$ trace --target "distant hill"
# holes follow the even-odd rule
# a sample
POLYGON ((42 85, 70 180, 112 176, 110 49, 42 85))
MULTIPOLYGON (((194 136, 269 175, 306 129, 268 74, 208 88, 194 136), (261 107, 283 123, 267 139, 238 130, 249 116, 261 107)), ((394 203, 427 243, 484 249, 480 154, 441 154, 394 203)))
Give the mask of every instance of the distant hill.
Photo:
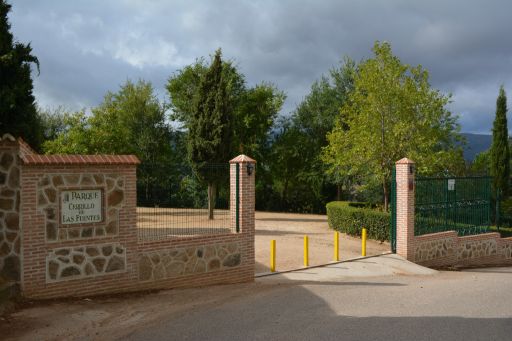
POLYGON ((492 135, 479 134, 465 133, 461 133, 466 139, 466 145, 464 149, 464 157, 466 161, 473 161, 477 154, 484 151, 488 150, 491 146, 492 142, 492 135))

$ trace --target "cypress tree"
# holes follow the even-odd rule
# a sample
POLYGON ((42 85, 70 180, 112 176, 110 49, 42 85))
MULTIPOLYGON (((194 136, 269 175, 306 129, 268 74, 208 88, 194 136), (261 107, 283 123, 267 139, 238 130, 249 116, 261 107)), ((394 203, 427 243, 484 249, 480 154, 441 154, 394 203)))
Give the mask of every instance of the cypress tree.
POLYGON ((493 193, 496 195, 499 191, 504 199, 509 193, 510 161, 509 143, 508 139, 507 110, 507 100, 504 88, 501 85, 496 103, 496 114, 493 126, 493 136, 490 159, 491 164, 490 167, 491 176, 493 176, 493 193))
POLYGON ((188 142, 188 155, 195 173, 208 184, 208 201, 209 219, 213 219, 213 210, 215 205, 217 185, 224 176, 207 165, 214 163, 224 163, 228 161, 230 156, 231 136, 231 120, 232 112, 227 93, 227 85, 224 76, 220 48, 215 54, 212 64, 200 82, 199 89, 195 104, 195 110, 189 127, 188 142))
POLYGON ((32 55, 32 49, 30 44, 24 44, 14 41, 7 15, 12 7, 4 0, 0 0, 0 134, 9 133, 15 136, 20 136, 37 149, 41 142, 41 134, 40 123, 35 104, 35 99, 32 92, 33 87, 30 64, 35 63, 39 70, 39 63, 37 58, 32 55))

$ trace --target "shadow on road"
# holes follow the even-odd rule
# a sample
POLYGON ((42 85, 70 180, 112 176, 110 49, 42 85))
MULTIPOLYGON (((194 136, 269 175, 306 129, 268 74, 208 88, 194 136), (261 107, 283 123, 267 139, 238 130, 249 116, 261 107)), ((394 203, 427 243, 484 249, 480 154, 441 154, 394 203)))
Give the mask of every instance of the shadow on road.
MULTIPOLYGON (((151 326, 146 326, 142 329, 122 338, 126 340, 208 340, 216 341, 235 340, 288 340, 292 341, 321 340, 419 340, 508 340, 512 334, 512 318, 468 318, 453 316, 371 316, 383 312, 382 309, 372 309, 371 302, 367 302, 369 316, 354 316, 352 306, 336 306, 337 313, 332 308, 336 303, 327 301, 306 288, 299 286, 285 286, 281 288, 258 294, 249 294, 242 299, 225 303, 215 307, 199 309, 173 319, 162 320, 151 326)), ((330 286, 367 286, 401 286, 401 283, 372 283, 362 282, 332 283, 324 283, 330 286)), ((399 292, 396 303, 402 305, 408 302, 401 302, 399 292)), ((339 295, 344 295, 345 289, 339 291, 339 295)), ((321 282, 305 284, 322 284, 321 282)), ((403 314, 407 315, 405 308, 403 314)))

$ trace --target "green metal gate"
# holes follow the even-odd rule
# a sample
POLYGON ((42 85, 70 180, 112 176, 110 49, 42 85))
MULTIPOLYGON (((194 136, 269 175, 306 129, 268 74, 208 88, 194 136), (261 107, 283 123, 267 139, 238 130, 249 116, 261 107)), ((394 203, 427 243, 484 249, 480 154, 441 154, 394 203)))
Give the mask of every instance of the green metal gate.
POLYGON ((391 217, 390 222, 390 235, 391 251, 396 254, 396 221, 397 223, 396 214, 396 170, 394 167, 393 169, 391 185, 391 188, 390 195, 391 193, 390 202, 391 217))
POLYGON ((457 232, 459 236, 484 233, 488 231, 491 221, 491 177, 485 176, 475 176, 473 177, 416 177, 415 182, 415 235, 419 235, 452 230, 457 232))

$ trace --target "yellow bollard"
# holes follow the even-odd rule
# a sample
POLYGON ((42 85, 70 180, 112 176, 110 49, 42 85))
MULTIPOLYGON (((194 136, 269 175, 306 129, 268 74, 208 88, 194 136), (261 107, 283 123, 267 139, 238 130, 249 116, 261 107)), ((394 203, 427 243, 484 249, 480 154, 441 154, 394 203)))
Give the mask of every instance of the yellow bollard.
POLYGON ((309 266, 309 256, 308 241, 308 237, 306 234, 304 237, 304 266, 307 267, 309 266))
POLYGON ((334 261, 339 261, 339 232, 335 231, 334 234, 334 261))
POLYGON ((367 232, 366 228, 363 228, 362 231, 362 256, 366 256, 366 244, 367 232))
POLYGON ((270 270, 271 272, 275 272, 276 264, 276 242, 275 240, 271 240, 271 245, 270 266, 270 270))

